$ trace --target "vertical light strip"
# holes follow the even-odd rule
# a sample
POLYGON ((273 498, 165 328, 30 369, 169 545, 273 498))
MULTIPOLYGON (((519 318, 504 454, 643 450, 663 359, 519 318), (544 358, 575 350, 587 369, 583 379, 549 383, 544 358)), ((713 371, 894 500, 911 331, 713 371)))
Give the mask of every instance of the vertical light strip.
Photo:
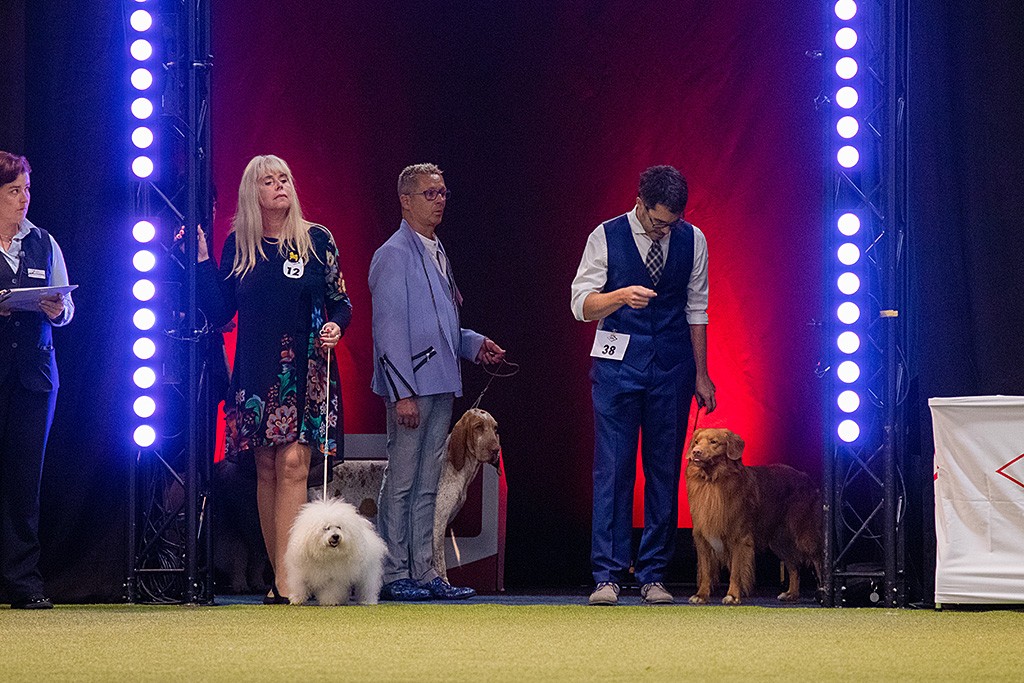
MULTIPOLYGON (((149 302, 156 296, 156 288, 150 274, 156 266, 156 254, 146 246, 156 238, 156 227, 144 209, 137 204, 131 227, 136 249, 132 260, 136 275, 132 290, 134 300, 133 323, 137 331, 132 348, 134 359, 133 381, 136 387, 133 410, 138 419, 133 435, 134 443, 141 448, 150 448, 156 441, 156 430, 152 421, 156 413, 157 373, 154 366, 158 350, 155 339, 156 315, 149 302)), ((156 136, 155 122, 159 103, 154 86, 155 48, 153 42, 155 34, 154 19, 148 0, 135 0, 129 4, 129 23, 131 143, 131 170, 136 184, 149 183, 157 171, 155 162, 156 136)), ((146 194, 136 191, 136 197, 146 194)))
MULTIPOLYGON (((840 417, 835 427, 838 438, 846 443, 855 443, 861 435, 863 379, 859 361, 862 342, 866 337, 868 322, 863 308, 865 300, 862 291, 865 271, 864 267, 862 217, 856 206, 844 206, 836 205, 831 243, 834 249, 836 280, 832 287, 833 310, 838 322, 834 327, 836 334, 832 365, 836 368, 835 397, 840 417)), ((848 174, 858 174, 864 153, 870 150, 860 142, 863 138, 859 106, 863 71, 860 26, 857 3, 853 0, 838 0, 834 6, 834 44, 832 70, 834 87, 833 148, 836 163, 848 174)))

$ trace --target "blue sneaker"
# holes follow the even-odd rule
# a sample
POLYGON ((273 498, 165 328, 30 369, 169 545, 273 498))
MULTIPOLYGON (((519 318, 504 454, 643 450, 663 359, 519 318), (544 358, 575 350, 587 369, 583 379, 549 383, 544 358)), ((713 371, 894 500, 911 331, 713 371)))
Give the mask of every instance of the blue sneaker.
POLYGON ((423 589, 427 590, 434 599, 453 600, 467 599, 476 595, 476 591, 468 587, 455 587, 446 582, 440 577, 435 577, 433 580, 421 585, 423 589))
POLYGON ((421 587, 414 581, 408 577, 387 583, 382 587, 380 595, 380 600, 401 601, 416 601, 429 600, 432 596, 431 591, 421 587))

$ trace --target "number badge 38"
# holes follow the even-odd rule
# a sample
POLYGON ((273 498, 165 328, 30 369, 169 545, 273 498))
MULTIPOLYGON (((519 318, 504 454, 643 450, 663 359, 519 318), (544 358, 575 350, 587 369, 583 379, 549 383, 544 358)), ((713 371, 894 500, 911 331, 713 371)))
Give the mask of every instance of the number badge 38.
POLYGON ((629 335, 615 332, 611 332, 599 329, 596 333, 593 347, 591 351, 590 355, 594 357, 619 361, 623 360, 630 339, 629 335))

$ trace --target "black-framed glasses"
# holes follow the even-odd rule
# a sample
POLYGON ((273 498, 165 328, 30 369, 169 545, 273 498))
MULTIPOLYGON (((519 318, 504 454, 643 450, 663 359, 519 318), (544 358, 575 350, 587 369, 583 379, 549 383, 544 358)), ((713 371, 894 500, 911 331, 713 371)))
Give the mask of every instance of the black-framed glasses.
POLYGON ((662 221, 654 218, 654 217, 651 213, 651 208, 645 205, 643 205, 653 229, 658 231, 665 230, 670 230, 680 225, 683 219, 679 218, 669 222, 662 221))
POLYGON ((451 197, 451 191, 447 189, 440 189, 432 188, 421 192, 409 193, 402 193, 410 196, 415 195, 422 195, 428 202, 432 202, 436 200, 439 195, 446 201, 451 197))

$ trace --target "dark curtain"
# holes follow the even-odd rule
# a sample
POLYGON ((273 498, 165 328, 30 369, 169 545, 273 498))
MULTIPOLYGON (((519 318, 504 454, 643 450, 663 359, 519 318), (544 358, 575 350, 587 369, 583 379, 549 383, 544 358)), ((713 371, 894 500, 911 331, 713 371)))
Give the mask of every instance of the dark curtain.
POLYGON ((32 167, 32 201, 28 218, 52 233, 64 252, 71 282, 77 284, 75 318, 69 326, 53 331, 61 383, 43 474, 41 522, 43 549, 41 567, 49 594, 61 601, 102 601, 119 599, 125 575, 126 501, 131 409, 130 365, 122 360, 130 351, 126 314, 131 253, 127 209, 129 197, 126 155, 127 103, 126 51, 120 3, 55 1, 24 3, 24 31, 12 44, 23 58, 22 141, 10 137, 10 151, 27 155, 32 167))
MULTIPOLYGON (((824 341, 819 336, 823 302, 822 121, 813 104, 822 82, 822 65, 805 54, 822 46, 822 7, 816 0, 749 2, 583 2, 263 3, 223 0, 215 5, 214 173, 222 208, 216 234, 218 245, 226 234, 242 169, 253 154, 274 152, 291 163, 306 215, 329 226, 337 238, 355 313, 341 355, 348 433, 383 433, 384 406, 369 390, 372 355, 367 271, 372 253, 396 229, 401 218, 395 189, 398 172, 411 162, 438 162, 453 193, 440 230, 465 300, 463 323, 503 343, 523 370, 514 378, 494 380, 482 404, 500 423, 509 490, 507 573, 509 586, 586 583, 589 576, 592 434, 589 370, 594 327, 572 320, 569 289, 590 230, 634 206, 639 173, 650 164, 673 163, 689 177, 691 191, 687 217, 707 234, 711 256, 710 367, 721 405, 701 426, 729 426, 746 437, 748 462, 786 461, 818 476, 822 465, 822 388, 813 373, 824 341)), ((465 369, 466 409, 488 379, 480 369, 465 369)), ((680 570, 673 579, 692 580, 693 567, 680 570)))
POLYGON ((912 433, 906 471, 911 503, 908 533, 910 567, 922 580, 924 598, 932 599, 934 578, 934 520, 932 477, 933 447, 928 397, 1000 394, 1024 395, 1024 248, 1020 227, 1024 209, 1024 93, 1019 70, 1024 56, 1024 5, 1014 1, 977 3, 915 3, 911 17, 910 152, 910 239, 911 279, 910 314, 914 323, 909 351, 916 380, 908 409, 912 433))

